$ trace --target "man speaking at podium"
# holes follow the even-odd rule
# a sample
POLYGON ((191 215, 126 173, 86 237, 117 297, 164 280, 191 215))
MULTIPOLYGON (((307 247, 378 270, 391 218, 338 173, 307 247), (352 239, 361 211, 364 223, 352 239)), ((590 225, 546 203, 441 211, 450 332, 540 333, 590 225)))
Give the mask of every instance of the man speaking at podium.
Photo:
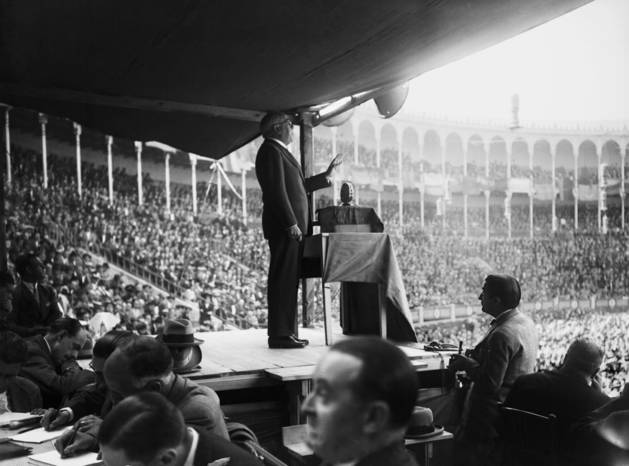
POLYGON ((268 241, 270 250, 270 263, 268 275, 268 344, 270 348, 304 348, 309 341, 297 339, 297 293, 303 249, 302 240, 308 229, 309 215, 307 193, 330 186, 334 169, 343 162, 340 154, 334 158, 325 172, 308 178, 304 178, 300 165, 287 147, 292 141, 293 123, 289 115, 281 113, 267 113, 261 121, 260 130, 265 140, 258 151, 255 165, 257 178, 261 187, 263 204, 262 225, 264 236, 268 241))

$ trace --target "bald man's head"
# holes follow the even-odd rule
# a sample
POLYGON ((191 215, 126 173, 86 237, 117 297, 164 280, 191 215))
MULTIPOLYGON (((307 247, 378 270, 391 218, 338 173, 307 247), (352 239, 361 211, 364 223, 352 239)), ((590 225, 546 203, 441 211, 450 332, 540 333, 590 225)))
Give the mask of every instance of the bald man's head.
POLYGON ((604 355, 603 349, 589 339, 578 339, 572 343, 568 349, 564 359, 564 367, 578 371, 590 376, 597 373, 603 361, 604 355))

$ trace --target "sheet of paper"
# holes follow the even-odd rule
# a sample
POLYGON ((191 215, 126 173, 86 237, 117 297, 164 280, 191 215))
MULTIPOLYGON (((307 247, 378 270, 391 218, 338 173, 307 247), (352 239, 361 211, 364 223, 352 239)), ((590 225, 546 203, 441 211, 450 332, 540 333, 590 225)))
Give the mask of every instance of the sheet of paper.
POLYGON ((99 465, 103 464, 102 461, 97 459, 97 453, 92 453, 92 452, 77 456, 68 458, 61 458, 59 453, 55 450, 29 456, 29 462, 35 464, 45 464, 53 466, 84 466, 99 465))
POLYGON ((52 440, 57 438, 63 434, 64 430, 47 431, 43 428, 38 428, 24 433, 11 436, 11 440, 20 442, 31 443, 41 443, 52 440))
POLYGON ((0 426, 8 424, 8 423, 13 421, 17 421, 31 417, 33 417, 33 415, 29 413, 8 412, 6 413, 0 414, 0 426))

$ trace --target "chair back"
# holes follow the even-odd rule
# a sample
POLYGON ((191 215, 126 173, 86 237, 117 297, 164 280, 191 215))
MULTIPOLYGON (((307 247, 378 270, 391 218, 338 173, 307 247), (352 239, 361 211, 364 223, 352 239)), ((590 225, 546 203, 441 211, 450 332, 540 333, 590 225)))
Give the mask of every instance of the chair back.
POLYGON ((558 464, 558 447, 557 418, 553 413, 547 416, 519 409, 501 406, 500 410, 501 416, 501 438, 503 446, 503 466, 522 466, 526 465, 545 466, 554 466, 558 464))

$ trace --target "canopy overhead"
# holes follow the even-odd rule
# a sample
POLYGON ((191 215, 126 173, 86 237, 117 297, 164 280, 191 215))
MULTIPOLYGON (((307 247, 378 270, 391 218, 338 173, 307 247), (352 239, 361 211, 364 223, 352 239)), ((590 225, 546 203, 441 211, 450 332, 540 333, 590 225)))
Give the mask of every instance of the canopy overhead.
POLYGON ((259 135, 257 122, 264 111, 305 109, 366 91, 391 88, 418 75, 513 36, 582 5, 591 0, 397 0, 337 0, 333 2, 282 0, 231 0, 222 2, 145 0, 131 2, 119 0, 57 0, 0 0, 0 102, 62 116, 111 135, 139 140, 158 140, 180 149, 215 158, 221 158, 259 135))

